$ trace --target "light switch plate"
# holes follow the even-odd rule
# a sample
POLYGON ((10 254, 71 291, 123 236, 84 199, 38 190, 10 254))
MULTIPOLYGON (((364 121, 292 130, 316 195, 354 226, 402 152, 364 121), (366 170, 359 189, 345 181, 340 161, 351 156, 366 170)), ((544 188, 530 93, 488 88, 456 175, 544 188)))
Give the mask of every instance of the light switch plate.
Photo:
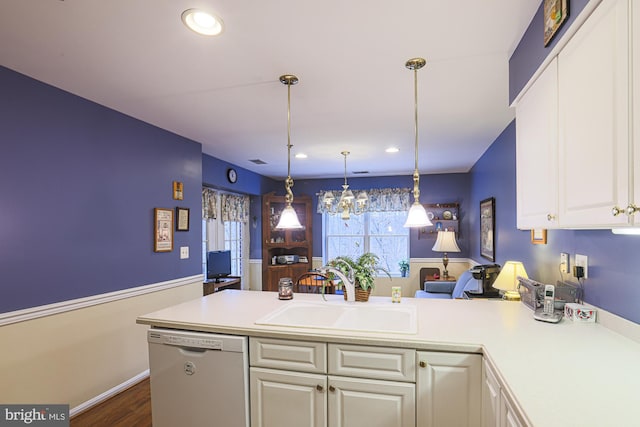
POLYGON ((575 256, 575 266, 582 266, 583 268, 584 275, 584 279, 588 279, 588 256, 577 254, 575 256))
POLYGON ((180 259, 188 259, 189 257, 189 247, 187 246, 183 247, 180 247, 180 259))

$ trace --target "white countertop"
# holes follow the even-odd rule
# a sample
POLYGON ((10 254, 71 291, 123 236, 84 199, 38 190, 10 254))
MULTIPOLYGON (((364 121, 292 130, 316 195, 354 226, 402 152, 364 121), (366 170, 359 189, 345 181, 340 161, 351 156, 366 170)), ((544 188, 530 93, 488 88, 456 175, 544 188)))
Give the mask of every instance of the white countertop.
MULTIPOLYGON (((414 335, 378 333, 255 325, 255 321, 291 301, 279 301, 275 292, 267 292, 227 290, 138 317, 137 323, 161 327, 220 333, 402 347, 431 350, 484 353, 496 368, 499 376, 509 389, 533 427, 569 426, 617 426, 640 426, 640 344, 597 324, 573 323, 567 320, 552 324, 534 321, 531 310, 520 303, 495 300, 447 300, 403 298, 401 304, 414 304, 418 312, 418 333, 414 335)), ((323 301, 320 295, 296 294, 294 300, 323 301)), ((372 297, 371 302, 392 304, 389 297, 372 297)), ((331 295, 327 299, 338 300, 343 297, 331 295)))

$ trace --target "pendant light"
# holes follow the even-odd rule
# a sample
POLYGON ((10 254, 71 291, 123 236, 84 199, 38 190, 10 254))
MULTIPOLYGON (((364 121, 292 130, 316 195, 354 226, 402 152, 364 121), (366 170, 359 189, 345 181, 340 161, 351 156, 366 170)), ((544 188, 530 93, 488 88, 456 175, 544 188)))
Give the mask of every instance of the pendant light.
POLYGON ((287 170, 287 177, 285 181, 285 191, 286 189, 285 201, 286 205, 281 214, 276 229, 300 229, 304 228, 300 223, 292 204, 294 197, 291 188, 294 184, 290 171, 291 144, 290 137, 291 120, 290 117, 290 109, 291 101, 290 92, 291 86, 298 83, 298 78, 294 75, 282 75, 279 79, 281 83, 287 85, 288 91, 287 127, 287 147, 288 151, 287 170))
POLYGON ((426 60, 422 58, 415 58, 407 60, 405 67, 414 71, 414 87, 415 109, 415 167, 413 175, 413 180, 414 184, 413 191, 414 201, 409 211, 404 227, 423 227, 432 225, 431 221, 428 219, 426 211, 424 207, 419 201, 420 192, 419 187, 418 154, 418 102, 417 79, 417 71, 426 64, 426 60))
POLYGON ((347 156, 351 153, 348 151, 342 151, 341 153, 344 157, 344 183, 342 186, 343 189, 337 205, 334 205, 335 198, 332 192, 328 191, 324 194, 323 201, 326 212, 332 215, 339 213, 341 213, 341 219, 349 221, 351 213, 358 215, 363 214, 366 210, 368 202, 368 196, 366 191, 361 191, 356 198, 350 189, 347 180, 347 156))

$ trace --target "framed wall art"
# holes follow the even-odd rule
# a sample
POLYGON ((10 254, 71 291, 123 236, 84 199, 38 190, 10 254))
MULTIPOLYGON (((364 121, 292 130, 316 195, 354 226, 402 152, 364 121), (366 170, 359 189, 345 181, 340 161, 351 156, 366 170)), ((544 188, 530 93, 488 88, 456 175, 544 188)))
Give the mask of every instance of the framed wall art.
POLYGON ((189 208, 180 207, 176 207, 176 231, 189 231, 189 208))
POLYGON ((562 25, 567 19, 569 11, 569 0, 544 0, 543 16, 544 26, 544 45, 546 48, 562 25))
POLYGON ((155 208, 154 211, 154 252, 171 252, 173 249, 173 216, 174 212, 173 209, 155 208))
POLYGON ((490 261, 495 262, 495 243, 494 239, 495 229, 495 199, 492 197, 481 201, 480 204, 480 253, 482 257, 487 259, 490 261))
POLYGON ((183 200, 184 193, 183 192, 183 182, 173 181, 173 199, 176 200, 183 200))

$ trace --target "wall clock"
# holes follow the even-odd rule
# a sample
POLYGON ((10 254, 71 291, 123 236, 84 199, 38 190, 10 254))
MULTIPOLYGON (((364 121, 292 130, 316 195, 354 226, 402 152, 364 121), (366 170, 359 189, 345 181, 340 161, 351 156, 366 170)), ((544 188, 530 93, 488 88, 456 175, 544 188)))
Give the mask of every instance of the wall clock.
POLYGON ((227 178, 230 183, 236 183, 237 179, 237 173, 235 169, 231 168, 230 167, 227 171, 227 178))

